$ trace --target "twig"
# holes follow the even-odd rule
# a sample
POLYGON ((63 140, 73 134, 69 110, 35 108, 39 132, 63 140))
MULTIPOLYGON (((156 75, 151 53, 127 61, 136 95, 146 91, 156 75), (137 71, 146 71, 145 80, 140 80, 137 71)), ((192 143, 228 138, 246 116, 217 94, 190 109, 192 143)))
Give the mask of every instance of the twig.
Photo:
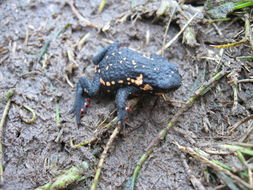
POLYGON ((90 37, 91 35, 89 31, 87 34, 86 34, 78 41, 77 46, 78 50, 81 50, 83 46, 87 41, 90 37))
POLYGON ((231 127, 230 128, 230 133, 234 131, 236 129, 242 124, 252 119, 253 119, 253 114, 251 115, 250 115, 244 118, 236 123, 231 127))
POLYGON ((177 38, 181 35, 188 26, 198 14, 198 13, 199 12, 195 13, 183 27, 180 31, 181 32, 178 32, 176 36, 172 39, 163 47, 162 48, 162 49, 157 52, 156 53, 160 55, 165 49, 169 48, 172 44, 173 43, 175 42, 177 38))
POLYGON ((29 28, 27 26, 26 31, 24 42, 24 46, 27 47, 29 38, 29 28))
POLYGON ((249 184, 244 181, 239 177, 230 172, 229 170, 225 169, 222 167, 209 160, 205 157, 199 154, 191 148, 189 147, 185 147, 180 145, 176 142, 173 143, 181 150, 181 151, 189 154, 195 158, 196 159, 200 161, 204 164, 210 167, 219 172, 222 172, 226 174, 233 179, 238 183, 241 184, 250 189, 252 189, 253 187, 249 184))
POLYGON ((240 137, 242 138, 238 141, 243 142, 247 142, 248 138, 250 137, 253 132, 253 122, 251 122, 249 126, 250 126, 247 130, 246 134, 243 135, 243 137, 240 137))
POLYGON ((154 148, 158 146, 161 141, 165 138, 167 134, 169 129, 175 124, 182 115, 185 112, 189 109, 198 98, 202 96, 209 91, 212 85, 215 81, 217 81, 225 75, 227 74, 227 71, 226 70, 222 70, 222 71, 214 75, 209 81, 204 84, 195 92, 193 96, 188 99, 187 104, 178 111, 164 129, 159 132, 159 133, 148 146, 148 147, 146 151, 141 157, 137 163, 134 173, 132 177, 131 189, 134 189, 135 183, 136 185, 137 178, 141 169, 141 168, 144 163, 150 156, 154 150, 154 148))
POLYGON ((112 145, 113 142, 117 136, 120 131, 121 127, 120 123, 114 130, 111 136, 110 137, 109 141, 108 141, 104 150, 100 158, 97 168, 95 176, 92 184, 90 190, 96 190, 97 188, 97 186, 101 172, 105 159, 107 156, 108 151, 112 145))
POLYGON ((237 90, 238 84, 238 77, 239 75, 237 71, 233 70, 227 77, 229 78, 229 82, 227 83, 231 84, 233 91, 234 96, 233 99, 233 105, 232 110, 233 112, 237 110, 238 104, 238 88, 237 90))
POLYGON ((177 100, 173 100, 169 99, 163 94, 161 95, 164 101, 173 103, 186 104, 188 103, 181 101, 177 100))
POLYGON ((55 109, 55 115, 56 127, 59 127, 61 123, 60 116, 60 108, 58 103, 57 102, 55 109))
POLYGON ((59 142, 62 135, 64 131, 62 127, 61 126, 60 111, 59 103, 57 103, 55 109, 55 119, 56 127, 61 129, 59 130, 61 131, 59 131, 57 136, 55 140, 56 144, 57 143, 59 142))
POLYGON ((72 74, 73 74, 74 70, 78 68, 79 67, 75 60, 75 57, 73 49, 68 49, 67 51, 67 55, 69 63, 68 64, 65 70, 64 76, 68 84, 73 88, 74 88, 74 84, 69 80, 69 75, 72 74))
POLYGON ((220 37, 224 36, 223 35, 221 31, 215 23, 212 23, 213 26, 217 32, 220 37))
POLYGON ((75 16, 77 17, 80 22, 82 22, 86 23, 86 26, 88 26, 99 29, 100 28, 99 26, 94 24, 88 20, 83 17, 78 11, 75 7, 74 4, 73 0, 65 2, 70 6, 70 7, 75 16))
POLYGON ((242 83, 246 82, 253 83, 253 79, 240 79, 242 80, 238 80, 238 83, 242 83))
POLYGON ((249 18, 250 17, 249 14, 246 14, 245 17, 245 38, 246 38, 248 39, 251 46, 252 51, 253 49, 253 38, 252 31, 249 18))
POLYGON ((192 184, 196 190, 204 190, 206 189, 199 180, 195 177, 188 164, 187 163, 186 159, 185 161, 185 157, 182 153, 183 165, 187 173, 190 178, 190 180, 192 184))
POLYGON ((11 103, 11 97, 13 96, 14 92, 15 91, 11 91, 7 92, 5 96, 8 100, 4 110, 3 115, 0 122, 0 140, 1 138, 0 143, 0 185, 3 185, 4 180, 3 175, 3 162, 4 158, 3 151, 3 144, 2 146, 3 138, 3 130, 6 120, 10 107, 11 103))
POLYGON ((248 166, 247 170, 248 169, 249 183, 252 187, 253 185, 252 171, 251 169, 248 165, 247 168, 248 166))

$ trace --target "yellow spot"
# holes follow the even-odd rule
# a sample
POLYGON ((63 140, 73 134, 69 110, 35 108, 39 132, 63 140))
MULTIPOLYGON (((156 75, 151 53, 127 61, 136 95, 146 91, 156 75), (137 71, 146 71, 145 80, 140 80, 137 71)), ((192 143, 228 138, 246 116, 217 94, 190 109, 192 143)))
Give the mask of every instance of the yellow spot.
POLYGON ((132 64, 135 65, 136 65, 136 63, 133 59, 132 61, 132 64))
POLYGON ((110 82, 106 82, 106 86, 110 86, 112 84, 110 82))
POLYGON ((118 83, 124 83, 124 81, 123 80, 119 80, 118 83))
POLYGON ((119 51, 118 53, 120 54, 123 53, 119 51))
POLYGON ((145 68, 145 65, 141 66, 144 68, 145 68))
POLYGON ((128 78, 127 77, 127 81, 130 81, 132 79, 128 78))
POLYGON ((135 81, 135 84, 138 85, 142 85, 143 83, 143 75, 141 73, 140 76, 137 77, 135 81))
POLYGON ((141 88, 140 89, 145 91, 154 89, 152 88, 153 87, 149 85, 149 84, 145 84, 147 85, 143 85, 145 86, 141 88))
POLYGON ((109 66, 112 66, 112 64, 109 64, 109 66))
POLYGON ((108 70, 109 68, 109 66, 107 66, 105 70, 108 70))
POLYGON ((124 57, 123 60, 126 60, 126 57, 124 57))
POLYGON ((100 73, 100 69, 98 69, 97 72, 100 73))
POLYGON ((124 63, 122 62, 124 61, 120 60, 120 64, 124 63))
POLYGON ((115 54, 113 51, 112 55, 114 56, 115 54))
POLYGON ((105 85, 105 81, 101 78, 100 79, 100 83, 104 85, 105 85))
POLYGON ((108 55, 104 58, 108 59, 108 55))
POLYGON ((111 81, 111 84, 114 85, 115 85, 115 81, 111 81))

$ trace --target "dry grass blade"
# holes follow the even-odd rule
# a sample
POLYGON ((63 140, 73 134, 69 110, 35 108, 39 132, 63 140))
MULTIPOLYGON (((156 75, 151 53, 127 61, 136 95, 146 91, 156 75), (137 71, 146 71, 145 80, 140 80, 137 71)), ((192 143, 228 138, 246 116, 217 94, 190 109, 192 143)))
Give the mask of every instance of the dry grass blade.
POLYGON ((9 51, 9 49, 4 47, 5 46, 1 46, 0 44, 0 57, 8 53, 9 51))
POLYGON ((185 157, 183 154, 181 157, 183 160, 183 165, 189 177, 191 182, 195 189, 202 190, 206 190, 206 189, 199 180, 199 179, 196 178, 190 168, 189 165, 188 166, 186 159, 185 161, 185 157))
POLYGON ((220 45, 210 45, 211 47, 218 48, 227 48, 239 46, 243 44, 246 44, 248 42, 246 41, 248 40, 244 39, 238 42, 234 42, 226 44, 220 45))
POLYGON ((0 146, 0 185, 3 185, 4 180, 3 175, 3 162, 4 158, 3 151, 3 147, 2 143, 3 139, 3 133, 4 127, 6 120, 11 104, 11 98, 14 94, 14 91, 10 90, 12 91, 7 92, 5 96, 6 96, 8 100, 7 99, 7 103, 4 110, 3 115, 0 122, 0 139, 1 137, 0 146))
POLYGON ((253 119, 253 114, 251 115, 250 115, 244 118, 236 123, 231 127, 230 128, 230 133, 234 131, 236 129, 242 124, 252 119, 253 119))
POLYGON ((228 170, 218 165, 213 163, 213 162, 209 160, 205 157, 199 154, 191 148, 189 147, 185 147, 180 145, 176 142, 173 143, 181 150, 181 151, 189 154, 195 158, 196 159, 200 161, 205 165, 210 167, 219 172, 223 172, 224 173, 234 180, 235 180, 235 182, 244 186, 252 190, 253 186, 248 183, 244 181, 239 177, 235 175, 228 170))
POLYGON ((85 23, 87 27, 88 26, 95 28, 99 28, 97 29, 101 28, 95 24, 91 22, 87 19, 82 16, 75 7, 74 4, 73 0, 72 1, 68 1, 66 2, 70 7, 75 16, 77 17, 79 21, 85 23))
POLYGON ((195 13, 183 27, 178 33, 177 35, 173 37, 174 38, 170 40, 165 46, 161 48, 162 49, 156 52, 156 53, 160 55, 161 55, 163 51, 170 47, 177 39, 184 31, 193 20, 199 13, 197 13, 199 12, 195 13))
POLYGON ((101 0, 98 10, 99 13, 102 13, 106 5, 107 1, 105 0, 101 0))
POLYGON ((107 142, 106 146, 103 151, 98 164, 95 176, 92 184, 90 190, 96 190, 97 188, 97 187, 99 180, 101 172, 103 165, 108 153, 108 151, 112 145, 112 144, 120 131, 121 127, 121 124, 119 124, 114 130, 111 136, 110 137, 109 141, 107 142))

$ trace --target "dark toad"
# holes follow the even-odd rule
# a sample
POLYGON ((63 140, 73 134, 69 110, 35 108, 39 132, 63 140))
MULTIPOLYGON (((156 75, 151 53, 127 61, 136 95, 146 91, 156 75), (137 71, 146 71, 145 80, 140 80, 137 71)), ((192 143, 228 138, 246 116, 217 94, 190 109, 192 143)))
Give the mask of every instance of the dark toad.
POLYGON ((125 119, 127 115, 126 106, 127 97, 133 94, 140 94, 149 93, 153 94, 160 93, 165 93, 172 90, 176 90, 181 84, 181 77, 175 64, 168 62, 165 58, 155 54, 148 56, 127 48, 125 43, 118 43, 118 42, 110 45, 105 48, 97 55, 92 60, 96 67, 96 74, 92 82, 84 77, 80 78, 77 84, 75 102, 73 107, 70 112, 76 114, 76 121, 79 126, 80 122, 81 113, 85 113, 89 104, 90 98, 96 95, 101 91, 108 93, 116 93, 117 115, 117 122, 121 121, 121 126, 125 127, 125 119))

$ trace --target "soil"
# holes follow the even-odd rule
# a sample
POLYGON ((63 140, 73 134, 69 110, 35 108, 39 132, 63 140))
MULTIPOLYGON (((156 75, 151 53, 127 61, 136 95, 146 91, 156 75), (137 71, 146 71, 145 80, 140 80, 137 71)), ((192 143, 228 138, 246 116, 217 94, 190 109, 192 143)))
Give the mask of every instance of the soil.
MULTIPOLYGON (((75 0, 75 6, 82 16, 98 26, 109 26, 100 30, 90 26, 86 26, 75 17, 69 5, 63 1, 33 0, 10 1, 1 0, 0 5, 1 30, 0 45, 9 51, 0 57, 0 91, 2 95, 10 89, 14 89, 15 93, 4 130, 3 140, 4 150, 4 190, 34 189, 48 182, 58 175, 61 170, 85 161, 89 164, 89 168, 85 174, 86 180, 74 184, 68 189, 87 189, 91 184, 99 157, 110 135, 111 129, 94 144, 74 149, 70 145, 71 138, 77 143, 92 138, 97 127, 104 119, 106 124, 115 117, 115 113, 110 114, 115 108, 114 98, 109 97, 92 100, 92 106, 82 120, 82 126, 77 128, 74 118, 68 113, 73 104, 75 90, 69 83, 75 84, 80 77, 86 75, 93 76, 94 66, 91 61, 92 57, 111 41, 129 42, 131 48, 147 53, 156 53, 162 46, 166 25, 165 18, 155 19, 154 15, 140 14, 133 18, 129 17, 123 22, 116 22, 122 15, 131 13, 131 3, 124 1, 109 1, 101 14, 97 12, 100 1, 96 0, 85 1, 75 0), (51 42, 46 55, 38 62, 38 54, 46 42, 52 38, 56 32, 63 29, 66 24, 72 24, 51 42), (23 107, 28 106, 36 112, 37 118, 34 123, 29 124, 24 121, 32 117, 31 113, 23 107), (74 51, 74 62, 78 68, 72 72, 72 65, 67 56, 68 51, 74 51), (79 50, 76 45, 83 36, 87 33, 91 35, 79 50), (58 104, 60 108, 60 125, 56 125, 55 112, 58 104), (146 38, 149 33, 149 43, 146 43, 146 38)), ((207 189, 211 189, 220 183, 206 181, 204 175, 206 167, 182 152, 172 143, 175 141, 185 146, 207 148, 215 143, 231 141, 236 137, 243 135, 249 126, 245 124, 232 134, 228 135, 228 128, 235 123, 253 112, 252 83, 240 83, 238 108, 233 111, 233 91, 228 77, 224 77, 214 88, 196 102, 192 108, 181 117, 175 127, 171 129, 164 143, 157 148, 148 161, 144 164, 135 189, 194 189, 189 176, 183 164, 184 159, 194 174, 207 189)), ((207 80, 223 66, 228 66, 237 72, 239 79, 249 78, 252 73, 252 66, 247 61, 235 60, 236 56, 253 55, 249 45, 226 49, 220 57, 221 50, 209 46, 221 42, 231 42, 243 29, 244 23, 239 20, 219 23, 220 35, 212 24, 205 24, 199 21, 193 24, 196 34, 196 44, 184 44, 181 35, 165 52, 165 57, 178 65, 183 79, 182 85, 177 91, 166 94, 167 99, 186 101, 194 92, 199 85, 207 80)), ((130 113, 127 128, 127 133, 119 136, 113 145, 103 167, 98 189, 124 189, 134 170, 136 163, 154 137, 184 104, 166 102, 162 97, 154 96, 144 96, 134 110, 130 113)), ((183 17, 176 13, 166 37, 166 42, 170 41, 181 29, 183 17)), ((214 158, 228 164, 235 166, 241 164, 229 154, 227 155, 214 155, 214 158)), ((2 101, 0 109, 2 114, 6 102, 2 101)), ((144 4, 146 1, 139 1, 136 6, 144 4)), ((252 138, 248 138, 248 143, 252 142, 252 138)))

